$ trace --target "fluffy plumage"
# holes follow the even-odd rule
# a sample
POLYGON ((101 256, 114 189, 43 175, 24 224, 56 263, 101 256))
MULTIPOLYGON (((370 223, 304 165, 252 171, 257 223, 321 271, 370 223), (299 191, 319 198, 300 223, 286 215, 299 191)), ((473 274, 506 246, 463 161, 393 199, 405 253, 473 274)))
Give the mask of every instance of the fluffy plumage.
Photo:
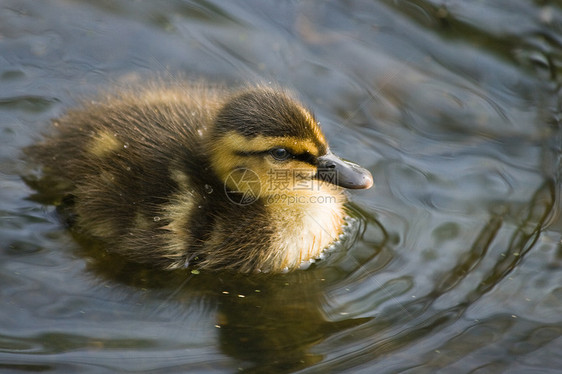
POLYGON ((282 89, 259 86, 230 90, 196 84, 168 87, 158 85, 111 94, 72 110, 53 122, 55 131, 42 142, 28 148, 28 155, 44 165, 44 173, 64 181, 64 194, 71 196, 70 210, 75 218, 74 227, 106 243, 107 249, 137 261, 164 268, 177 268, 189 264, 206 269, 230 269, 243 272, 272 271, 296 268, 301 262, 317 256, 340 234, 343 221, 345 196, 342 188, 368 188, 373 183, 370 174, 358 166, 341 161, 333 156, 313 115, 282 89), (334 173, 336 178, 325 182, 334 173))

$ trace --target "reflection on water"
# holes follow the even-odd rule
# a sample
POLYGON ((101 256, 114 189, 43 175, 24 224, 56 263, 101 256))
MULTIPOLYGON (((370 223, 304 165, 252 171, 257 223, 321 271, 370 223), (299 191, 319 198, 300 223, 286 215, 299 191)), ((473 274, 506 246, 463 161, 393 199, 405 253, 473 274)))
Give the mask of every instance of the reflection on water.
POLYGON ((346 372, 383 373, 406 372, 556 372, 560 366, 562 298, 562 226, 560 218, 560 162, 562 135, 559 122, 562 63, 562 9, 557 2, 512 0, 470 2, 421 0, 281 3, 184 1, 148 2, 94 2, 53 0, 48 2, 6 1, 0 4, 0 277, 3 304, 0 308, 0 368, 9 371, 104 372, 150 370, 157 372, 346 372), (108 254, 62 226, 51 204, 57 196, 36 194, 21 180, 37 173, 35 166, 24 163, 17 155, 48 128, 49 120, 99 88, 156 74, 202 76, 234 84, 248 80, 274 80, 295 90, 316 112, 336 152, 369 168, 375 179, 375 190, 354 193, 351 213, 355 220, 349 240, 326 259, 304 271, 274 276, 153 271, 108 254))

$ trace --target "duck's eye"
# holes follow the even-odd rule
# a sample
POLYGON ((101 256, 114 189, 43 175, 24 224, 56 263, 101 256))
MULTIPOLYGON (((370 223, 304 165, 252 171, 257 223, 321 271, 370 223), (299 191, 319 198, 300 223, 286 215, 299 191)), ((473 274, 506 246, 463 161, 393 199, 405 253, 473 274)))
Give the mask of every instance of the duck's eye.
POLYGON ((287 149, 283 148, 274 148, 269 151, 270 155, 276 160, 281 161, 286 160, 291 155, 289 151, 287 149))

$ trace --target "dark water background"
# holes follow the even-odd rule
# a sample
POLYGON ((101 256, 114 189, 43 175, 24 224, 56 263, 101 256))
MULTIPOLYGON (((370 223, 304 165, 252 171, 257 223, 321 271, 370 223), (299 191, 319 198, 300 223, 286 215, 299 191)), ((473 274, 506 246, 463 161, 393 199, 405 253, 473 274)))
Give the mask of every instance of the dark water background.
POLYGON ((407 0, 265 2, 261 1, 50 1, 0 0, 0 372, 114 373, 143 371, 167 373, 295 372, 402 373, 557 373, 562 369, 562 221, 560 217, 562 38, 562 3, 544 0, 407 0), (81 244, 58 222, 52 206, 45 205, 20 178, 36 170, 19 159, 20 151, 48 128, 50 120, 100 88, 142 79, 150 75, 204 77, 221 82, 276 81, 295 90, 316 112, 335 151, 373 171, 376 188, 353 193, 356 223, 349 250, 339 251, 306 271, 271 277, 156 272, 128 264, 81 244))

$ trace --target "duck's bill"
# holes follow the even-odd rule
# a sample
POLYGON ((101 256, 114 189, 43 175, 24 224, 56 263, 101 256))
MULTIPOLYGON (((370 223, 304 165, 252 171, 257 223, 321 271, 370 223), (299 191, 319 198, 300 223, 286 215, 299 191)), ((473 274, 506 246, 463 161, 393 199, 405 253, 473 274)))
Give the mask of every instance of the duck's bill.
POLYGON ((325 155, 318 158, 318 170, 316 178, 322 181, 327 182, 349 189, 369 189, 373 184, 373 178, 370 172, 364 168, 358 165, 341 159, 332 153, 330 152, 325 155))

